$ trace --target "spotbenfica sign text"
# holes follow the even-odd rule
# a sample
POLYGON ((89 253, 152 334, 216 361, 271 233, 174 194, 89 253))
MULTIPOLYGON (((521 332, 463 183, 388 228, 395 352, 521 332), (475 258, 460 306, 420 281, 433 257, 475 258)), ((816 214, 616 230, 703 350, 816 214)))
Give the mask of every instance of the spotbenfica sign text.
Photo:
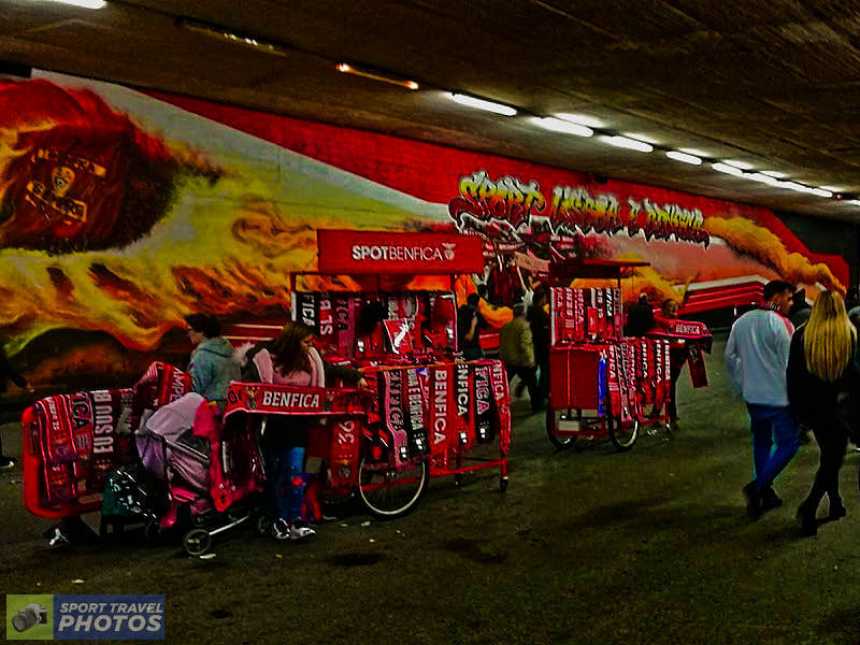
POLYGON ((483 268, 483 247, 481 239, 477 236, 442 233, 423 233, 376 231, 321 230, 317 231, 319 271, 325 273, 355 275, 373 273, 426 274, 452 274, 481 272, 483 268))

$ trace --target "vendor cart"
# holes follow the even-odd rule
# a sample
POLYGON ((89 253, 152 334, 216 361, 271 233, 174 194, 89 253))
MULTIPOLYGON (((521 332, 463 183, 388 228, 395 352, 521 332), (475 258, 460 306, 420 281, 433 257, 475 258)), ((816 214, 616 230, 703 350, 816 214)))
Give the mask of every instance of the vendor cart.
POLYGON ((483 267, 482 241, 477 237, 446 234, 337 231, 319 230, 318 239, 320 272, 304 272, 291 275, 295 318, 328 330, 328 355, 363 370, 375 395, 368 419, 375 438, 358 451, 367 465, 367 449, 377 454, 384 445, 384 458, 392 461, 385 467, 367 467, 359 475, 358 494, 375 515, 384 517, 399 514, 397 509, 382 509, 364 493, 368 490, 396 497, 391 489, 404 481, 397 473, 402 468, 416 468, 415 457, 425 462, 428 477, 454 476, 459 484, 464 474, 487 469, 499 470, 499 486, 503 492, 508 486, 508 458, 511 430, 507 374, 500 360, 463 361, 458 350, 456 307, 452 290, 457 274, 479 272, 483 267), (375 332, 361 334, 348 319, 349 304, 344 299, 351 299, 360 309, 369 302, 382 303, 381 311, 385 316, 375 332), (419 287, 388 292, 385 283, 400 276, 416 282, 419 287), (327 284, 357 283, 359 291, 329 292, 327 284), (390 453, 399 436, 405 437, 409 459, 401 459, 400 448, 390 453), (480 447, 494 445, 498 453, 489 457, 480 447), (421 285, 436 285, 449 291, 426 289, 421 285), (369 489, 364 484, 376 478, 376 486, 369 489), (436 315, 440 308, 446 315, 436 315))
POLYGON ((550 313, 549 399, 546 420, 548 438, 558 448, 566 448, 582 442, 608 438, 619 451, 628 450, 636 443, 642 425, 661 425, 668 430, 667 415, 668 396, 671 389, 668 342, 657 339, 625 338, 622 332, 624 322, 621 301, 621 279, 638 267, 647 266, 646 262, 570 258, 550 263, 550 313), (616 288, 573 289, 566 286, 579 279, 615 281, 616 288))

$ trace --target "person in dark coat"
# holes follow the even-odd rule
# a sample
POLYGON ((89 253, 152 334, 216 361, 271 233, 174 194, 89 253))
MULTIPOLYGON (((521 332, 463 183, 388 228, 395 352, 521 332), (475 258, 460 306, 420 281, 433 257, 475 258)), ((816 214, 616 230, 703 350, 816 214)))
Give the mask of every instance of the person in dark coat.
POLYGON ((846 511, 839 493, 839 473, 847 447, 847 434, 837 415, 837 399, 841 392, 857 391, 860 382, 857 359, 857 333, 848 318, 842 298, 838 293, 824 291, 817 298, 808 322, 794 334, 791 343, 787 373, 787 389, 791 409, 801 422, 812 429, 820 452, 820 464, 809 494, 798 510, 797 516, 803 533, 809 536, 817 534, 816 511, 825 494, 829 501, 829 519, 837 520, 845 516, 846 511))
POLYGON ((811 306, 807 303, 805 290, 799 289, 793 294, 791 307, 788 314, 789 318, 796 329, 798 328, 808 320, 811 312, 811 306))
POLYGON ((628 308, 626 322, 624 329, 624 336, 631 337, 642 337, 655 326, 655 318, 653 308, 646 293, 641 293, 637 302, 628 308))
MULTIPOLYGON (((19 388, 33 392, 26 380, 10 363, 2 345, 0 345, 0 395, 7 391, 9 380, 19 388)), ((3 453, 2 444, 2 436, 0 436, 0 471, 11 470, 15 465, 15 460, 3 453)))
POLYGON ((549 385, 549 373, 550 323, 549 316, 545 309, 547 302, 548 294, 546 290, 539 287, 534 294, 532 304, 528 313, 528 320, 531 328, 535 358, 539 371, 537 398, 532 407, 536 410, 542 408, 548 395, 549 385))
POLYGON ((480 345, 480 330, 485 324, 479 311, 480 297, 476 292, 468 295, 466 304, 459 308, 457 322, 459 347, 465 359, 472 360, 483 358, 483 351, 480 345))

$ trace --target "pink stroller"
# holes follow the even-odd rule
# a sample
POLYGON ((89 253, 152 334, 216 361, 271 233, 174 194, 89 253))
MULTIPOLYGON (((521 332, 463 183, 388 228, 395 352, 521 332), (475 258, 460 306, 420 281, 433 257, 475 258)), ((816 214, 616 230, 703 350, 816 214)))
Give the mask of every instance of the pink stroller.
POLYGON ((178 400, 161 408, 144 420, 136 435, 137 449, 145 468, 166 482, 168 491, 168 509, 159 519, 159 529, 175 527, 184 514, 193 526, 183 537, 183 546, 190 555, 200 556, 211 547, 213 537, 245 523, 255 515, 259 495, 264 489, 265 477, 262 459, 254 426, 246 423, 221 423, 216 406, 207 402, 199 394, 189 393, 178 400))

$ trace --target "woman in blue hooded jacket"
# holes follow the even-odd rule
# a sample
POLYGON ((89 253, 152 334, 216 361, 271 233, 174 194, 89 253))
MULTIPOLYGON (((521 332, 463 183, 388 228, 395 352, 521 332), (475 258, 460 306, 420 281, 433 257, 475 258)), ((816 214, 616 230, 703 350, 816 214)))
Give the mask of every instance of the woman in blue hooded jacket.
POLYGON ((195 348, 192 353, 189 369, 192 379, 192 389, 208 400, 216 402, 223 407, 230 382, 234 380, 240 380, 241 370, 239 363, 234 360, 234 349, 228 340, 222 337, 220 325, 215 317, 203 314, 192 314, 185 318, 188 328, 188 335, 195 348))

